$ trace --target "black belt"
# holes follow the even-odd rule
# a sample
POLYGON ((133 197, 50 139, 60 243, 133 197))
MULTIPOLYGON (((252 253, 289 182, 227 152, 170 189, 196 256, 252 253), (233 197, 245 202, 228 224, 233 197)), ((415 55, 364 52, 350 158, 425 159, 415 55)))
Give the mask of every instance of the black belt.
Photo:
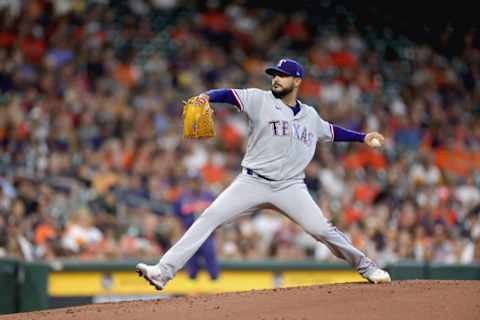
POLYGON ((277 181, 275 180, 274 180, 259 174, 255 172, 251 169, 247 168, 244 169, 246 169, 246 173, 249 175, 255 176, 253 175, 255 175, 259 177, 268 181, 277 181))

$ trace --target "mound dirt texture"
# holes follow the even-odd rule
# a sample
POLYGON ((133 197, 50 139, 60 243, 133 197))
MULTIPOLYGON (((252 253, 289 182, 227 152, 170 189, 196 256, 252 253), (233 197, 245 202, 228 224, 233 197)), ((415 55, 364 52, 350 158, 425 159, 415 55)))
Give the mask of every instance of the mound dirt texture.
POLYGON ((480 281, 398 281, 390 284, 374 285, 363 283, 316 286, 242 292, 147 301, 139 301, 108 303, 3 316, 0 320, 9 319, 21 320, 26 319, 58 320, 62 319, 116 320, 132 319, 145 320, 174 319, 209 319, 320 319, 325 320, 348 319, 373 319, 433 319, 437 320, 480 319, 480 281))

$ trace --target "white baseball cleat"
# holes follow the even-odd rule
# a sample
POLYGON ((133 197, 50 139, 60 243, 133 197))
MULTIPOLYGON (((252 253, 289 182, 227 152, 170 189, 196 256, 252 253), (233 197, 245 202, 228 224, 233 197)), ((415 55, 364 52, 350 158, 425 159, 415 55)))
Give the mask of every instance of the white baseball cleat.
POLYGON ((383 283, 389 283, 391 282, 391 278, 388 272, 385 271, 379 268, 376 269, 376 270, 372 272, 369 276, 365 276, 365 277, 369 282, 374 284, 383 283))
POLYGON ((138 263, 136 266, 136 271, 138 275, 144 278, 153 286, 158 290, 162 290, 166 284, 170 279, 165 275, 163 273, 162 269, 157 265, 150 266, 143 263, 138 263))

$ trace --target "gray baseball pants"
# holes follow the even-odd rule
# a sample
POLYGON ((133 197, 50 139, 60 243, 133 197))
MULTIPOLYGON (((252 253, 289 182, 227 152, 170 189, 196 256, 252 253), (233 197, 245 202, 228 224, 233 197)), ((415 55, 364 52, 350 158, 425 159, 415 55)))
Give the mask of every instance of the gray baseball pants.
POLYGON ((182 268, 217 227, 242 215, 252 213, 259 208, 270 205, 278 210, 300 225, 305 231, 324 244, 331 250, 334 255, 346 261, 362 275, 368 275, 376 269, 376 265, 359 250, 354 247, 348 237, 331 224, 323 215, 321 210, 311 197, 303 180, 270 181, 242 172, 197 219, 176 244, 169 249, 160 260, 159 265, 169 273, 168 277, 173 278, 177 271, 182 268))

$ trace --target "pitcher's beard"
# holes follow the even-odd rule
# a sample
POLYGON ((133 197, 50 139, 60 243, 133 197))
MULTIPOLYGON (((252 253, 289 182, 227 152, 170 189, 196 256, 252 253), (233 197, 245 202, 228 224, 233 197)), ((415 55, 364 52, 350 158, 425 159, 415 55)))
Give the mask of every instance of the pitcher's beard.
POLYGON ((281 99, 283 98, 287 95, 292 92, 294 88, 292 87, 290 88, 286 88, 279 91, 275 91, 272 86, 272 88, 271 91, 275 98, 281 99))

